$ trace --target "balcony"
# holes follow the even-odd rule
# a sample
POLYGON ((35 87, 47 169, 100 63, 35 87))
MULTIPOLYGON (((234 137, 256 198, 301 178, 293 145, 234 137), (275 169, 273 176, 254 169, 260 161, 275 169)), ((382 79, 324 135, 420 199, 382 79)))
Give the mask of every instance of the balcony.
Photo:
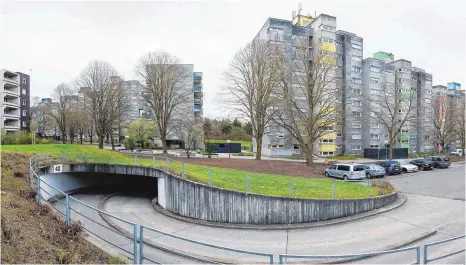
POLYGON ((16 73, 9 71, 5 71, 3 74, 3 79, 4 81, 9 83, 16 84, 18 85, 20 82, 20 76, 16 73))
POLYGON ((6 95, 14 96, 18 97, 20 96, 19 91, 19 86, 15 85, 12 85, 8 83, 7 82, 4 86, 3 94, 6 95))
POLYGON ((198 72, 195 72, 194 75, 194 83, 198 83, 202 82, 202 73, 198 72))
POLYGON ((19 108, 15 108, 8 107, 4 108, 4 117, 9 118, 20 118, 20 110, 19 108))
POLYGON ((202 106, 203 101, 202 103, 202 98, 194 98, 194 103, 197 104, 201 104, 202 106))
POLYGON ((201 92, 202 90, 202 86, 200 85, 195 85, 193 88, 194 92, 201 92))
POLYGON ((195 104, 194 107, 194 111, 202 111, 202 106, 198 104, 195 104))
POLYGON ((3 126, 6 131, 17 130, 21 129, 20 128, 20 124, 19 119, 15 120, 10 120, 6 119, 4 122, 3 126))
POLYGON ((279 33, 280 32, 273 31, 269 31, 267 34, 268 40, 279 42, 283 42, 284 40, 284 35, 279 33))

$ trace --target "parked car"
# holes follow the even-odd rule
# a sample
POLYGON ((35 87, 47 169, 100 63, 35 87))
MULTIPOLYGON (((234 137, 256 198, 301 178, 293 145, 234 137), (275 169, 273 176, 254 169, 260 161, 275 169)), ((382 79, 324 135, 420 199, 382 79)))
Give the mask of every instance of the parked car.
POLYGON ((364 165, 360 164, 335 164, 330 167, 326 169, 325 170, 324 172, 325 176, 330 177, 334 177, 341 178, 345 180, 358 180, 362 179, 366 177, 364 165))
POLYGON ((410 160, 410 164, 412 164, 418 166, 419 170, 433 169, 432 168, 432 166, 431 161, 424 159, 415 159, 411 161, 410 160))
POLYGON ((462 149, 456 149, 456 150, 452 152, 451 151, 449 155, 452 156, 462 156, 462 149))
POLYGON ((432 166, 435 168, 447 168, 451 165, 450 158, 445 156, 429 156, 424 158, 426 160, 431 161, 432 166))
POLYGON ((397 161, 392 160, 388 161, 382 161, 377 164, 385 168, 387 176, 388 175, 401 174, 402 170, 401 171, 400 163, 397 161))
POLYGON ((384 177, 386 174, 386 169, 381 166, 373 164, 368 164, 364 165, 365 168, 366 178, 371 179, 369 178, 376 177, 384 177))
POLYGON ((403 173, 414 172, 415 172, 419 171, 419 167, 410 163, 410 161, 403 161, 399 163, 401 164, 400 165, 403 173))

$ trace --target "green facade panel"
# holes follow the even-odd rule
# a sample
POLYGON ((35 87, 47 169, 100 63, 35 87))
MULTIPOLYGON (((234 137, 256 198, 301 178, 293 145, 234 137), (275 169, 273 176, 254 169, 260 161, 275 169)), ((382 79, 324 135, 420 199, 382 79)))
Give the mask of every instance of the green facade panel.
POLYGON ((380 52, 375 53, 373 54, 373 58, 384 61, 385 58, 389 58, 393 60, 394 60, 394 54, 380 51, 380 52))

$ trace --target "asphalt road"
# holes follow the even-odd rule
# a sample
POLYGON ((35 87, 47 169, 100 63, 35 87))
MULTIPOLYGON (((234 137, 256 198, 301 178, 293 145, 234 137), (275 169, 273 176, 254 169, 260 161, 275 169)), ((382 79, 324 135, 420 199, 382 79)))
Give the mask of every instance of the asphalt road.
MULTIPOLYGON (((269 252, 275 255, 287 253, 294 254, 333 255, 337 254, 364 253, 385 249, 434 229, 438 230, 437 234, 410 245, 416 246, 465 234, 465 222, 464 185, 465 169, 463 164, 454 164, 450 169, 427 171, 386 177, 398 190, 407 194, 408 200, 402 207, 386 213, 354 222, 326 227, 275 231, 262 231, 216 228, 182 222, 157 213, 150 205, 150 198, 138 198, 127 196, 117 196, 109 200, 106 209, 117 216, 181 236, 218 245, 255 251, 269 252)), ((248 255, 221 251, 176 240, 154 233, 145 235, 152 242, 180 251, 210 258, 219 258, 244 263, 252 261, 260 261, 264 262, 264 258, 252 257, 248 255)), ((88 229, 108 238, 113 242, 129 250, 131 246, 131 242, 107 228, 102 227, 74 213, 74 218, 78 217, 88 229)), ((410 252, 393 254, 356 261, 351 263, 414 263, 415 252, 410 252)), ((195 261, 145 246, 145 254, 160 263, 191 263, 195 261)), ((429 252, 429 257, 443 255, 464 248, 464 239, 434 247, 429 252)), ((96 207, 104 195, 100 194, 77 194, 75 197, 96 207)), ((440 263, 464 263, 465 255, 464 253, 437 261, 440 263)), ((98 221, 104 222, 95 211, 87 207, 79 206, 78 211, 88 214, 98 221)), ((310 260, 289 259, 288 262, 310 262, 310 260)), ((126 230, 131 231, 130 226, 119 223, 126 230)))

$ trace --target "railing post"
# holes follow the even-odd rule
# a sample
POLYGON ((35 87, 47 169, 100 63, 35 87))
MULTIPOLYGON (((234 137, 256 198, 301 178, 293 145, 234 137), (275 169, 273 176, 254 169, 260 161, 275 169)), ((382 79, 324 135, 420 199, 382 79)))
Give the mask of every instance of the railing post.
POLYGON ((38 164, 36 163, 38 163, 37 160, 37 154, 34 154, 34 171, 37 171, 38 164))
POLYGON ((269 259, 270 257, 269 264, 273 264, 273 255, 271 255, 270 254, 269 259))
POLYGON ((36 180, 37 191, 36 200, 39 205, 41 197, 40 194, 40 177, 38 173, 37 176, 37 182, 36 180))
POLYGON ((336 197, 336 180, 333 180, 332 185, 332 198, 335 199, 336 197))
POLYGON ((288 180, 288 196, 291 197, 292 197, 292 193, 293 187, 292 179, 290 177, 288 180))
POLYGON ((367 187, 368 191, 367 189, 368 194, 368 198, 372 197, 371 196, 371 179, 368 179, 368 186, 367 187))
POLYGON ((139 242, 139 264, 143 264, 143 250, 144 242, 143 229, 143 225, 140 225, 139 242))
POLYGON ((89 154, 85 153, 84 157, 84 161, 87 165, 88 161, 88 155, 89 154))
POLYGON ((62 158, 63 162, 67 162, 67 157, 66 152, 63 151, 62 154, 63 154, 62 158))
POLYGON ((138 165, 138 154, 135 154, 135 165, 138 165))
POLYGON ((249 173, 246 177, 246 193, 249 193, 250 191, 250 177, 249 173))
POLYGON ((165 168, 167 172, 169 169, 169 162, 168 158, 164 159, 166 160, 165 163, 166 163, 165 168))
POLYGON ((69 196, 70 195, 66 194, 66 204, 65 215, 65 219, 66 225, 70 225, 71 212, 70 211, 70 201, 69 196))
POLYGON ((182 162, 181 165, 181 170, 182 172, 181 173, 183 179, 184 177, 184 162, 182 162))
POLYGON ((133 227, 133 260, 134 264, 138 264, 137 253, 137 224, 134 224, 133 227))
POLYGON ((211 186, 212 186, 212 172, 211 168, 208 168, 208 185, 211 186))
POLYGON ((279 264, 283 264, 283 256, 281 255, 279 255, 279 264))
POLYGON ((153 167, 156 168, 156 159, 154 154, 153 159, 153 167))
POLYGON ((423 253, 424 251, 423 255, 424 253, 423 260, 423 264, 428 264, 428 246, 424 245, 424 249, 423 253))
POLYGON ((30 184, 32 184, 32 174, 33 176, 32 171, 33 171, 32 166, 32 158, 30 158, 29 175, 30 184))
POLYGON ((45 159, 46 163, 50 162, 48 161, 49 159, 49 154, 47 153, 46 152, 45 159))

